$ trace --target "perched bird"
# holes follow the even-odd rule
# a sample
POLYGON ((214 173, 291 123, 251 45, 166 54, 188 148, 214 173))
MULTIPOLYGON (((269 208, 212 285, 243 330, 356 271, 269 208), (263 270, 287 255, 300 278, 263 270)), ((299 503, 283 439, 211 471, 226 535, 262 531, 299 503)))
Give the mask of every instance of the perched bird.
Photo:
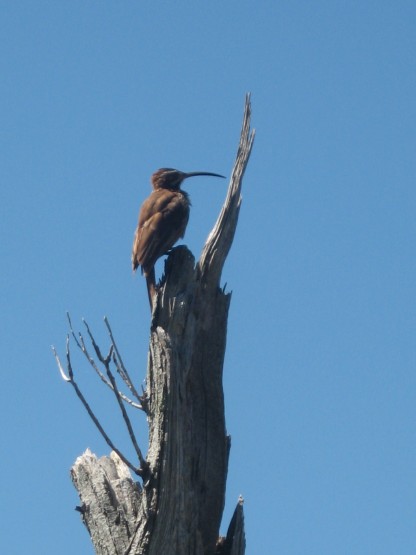
POLYGON ((212 176, 225 178, 221 175, 207 172, 193 172, 187 173, 171 168, 161 168, 152 175, 151 182, 153 189, 152 193, 143 203, 140 210, 137 228, 135 233, 132 252, 132 266, 134 272, 140 265, 147 282, 148 293, 151 308, 153 296, 156 290, 154 266, 157 260, 171 249, 178 239, 183 237, 189 219, 190 205, 189 195, 180 189, 182 182, 189 177, 200 176, 212 176))

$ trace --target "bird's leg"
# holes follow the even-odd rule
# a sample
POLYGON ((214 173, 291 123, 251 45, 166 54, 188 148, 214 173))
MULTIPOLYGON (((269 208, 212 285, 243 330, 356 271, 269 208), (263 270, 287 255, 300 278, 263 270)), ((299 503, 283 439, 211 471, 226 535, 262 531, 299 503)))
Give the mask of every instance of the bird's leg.
POLYGON ((146 276, 146 280, 148 293, 149 301, 151 310, 152 312, 153 306, 153 299, 156 293, 155 272, 154 266, 146 276))

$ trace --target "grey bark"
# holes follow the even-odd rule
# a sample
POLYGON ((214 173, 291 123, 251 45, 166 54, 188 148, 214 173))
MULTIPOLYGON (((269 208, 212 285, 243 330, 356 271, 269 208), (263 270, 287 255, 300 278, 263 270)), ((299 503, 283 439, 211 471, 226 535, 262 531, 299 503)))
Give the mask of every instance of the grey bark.
POLYGON ((115 453, 98 460, 89 450, 77 459, 71 471, 72 480, 78 491, 82 504, 79 508, 98 555, 212 555, 216 554, 243 555, 245 551, 244 521, 242 501, 238 503, 225 539, 218 536, 224 505, 230 441, 225 425, 222 374, 226 342, 227 320, 231 294, 220 289, 221 272, 233 240, 240 208, 242 180, 254 140, 254 132, 250 130, 250 100, 247 96, 239 147, 224 205, 197 264, 189 250, 184 246, 173 249, 166 262, 165 271, 152 314, 145 401, 149 430, 149 447, 146 459, 148 464, 141 486, 135 482, 126 466, 115 453))

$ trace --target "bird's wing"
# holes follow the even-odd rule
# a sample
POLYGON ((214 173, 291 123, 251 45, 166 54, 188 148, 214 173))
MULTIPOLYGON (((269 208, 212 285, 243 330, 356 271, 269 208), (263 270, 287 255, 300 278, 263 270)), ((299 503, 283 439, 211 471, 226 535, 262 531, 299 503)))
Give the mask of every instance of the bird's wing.
POLYGON ((165 190, 155 190, 141 207, 138 225, 133 244, 132 261, 134 271, 140 264, 145 274, 153 267, 157 259, 168 251, 179 238, 183 236, 189 217, 189 207, 185 196, 181 193, 165 190))

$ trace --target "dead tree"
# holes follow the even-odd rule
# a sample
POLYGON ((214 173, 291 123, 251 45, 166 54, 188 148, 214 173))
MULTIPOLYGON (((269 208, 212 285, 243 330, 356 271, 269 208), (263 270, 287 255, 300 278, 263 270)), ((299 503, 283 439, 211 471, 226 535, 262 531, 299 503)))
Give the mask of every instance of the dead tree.
POLYGON ((222 375, 225 350, 228 312, 231 295, 219 287, 222 269, 233 240, 240 208, 242 180, 254 141, 254 132, 250 130, 250 99, 247 95, 240 142, 226 198, 220 214, 197 263, 189 250, 183 246, 173 249, 169 255, 152 313, 150 343, 145 391, 139 396, 123 364, 107 320, 111 345, 108 355, 104 358, 87 325, 96 356, 107 372, 103 374, 88 351, 82 336, 71 332, 77 344, 103 380, 115 393, 137 454, 138 464, 129 462, 106 435, 74 380, 68 340, 67 345, 67 369, 65 373, 56 352, 57 361, 64 379, 72 384, 96 424, 113 450, 110 456, 99 459, 88 450, 77 459, 71 470, 71 476, 81 501, 79 509, 98 555, 244 555, 245 541, 242 498, 238 502, 226 537, 219 537, 219 531, 224 505, 230 441, 225 425, 222 375), (149 446, 146 458, 142 455, 124 405, 125 401, 145 411, 149 429, 149 446), (110 369, 112 363, 140 404, 133 402, 120 392, 110 369), (133 480, 130 470, 139 476, 133 480))

